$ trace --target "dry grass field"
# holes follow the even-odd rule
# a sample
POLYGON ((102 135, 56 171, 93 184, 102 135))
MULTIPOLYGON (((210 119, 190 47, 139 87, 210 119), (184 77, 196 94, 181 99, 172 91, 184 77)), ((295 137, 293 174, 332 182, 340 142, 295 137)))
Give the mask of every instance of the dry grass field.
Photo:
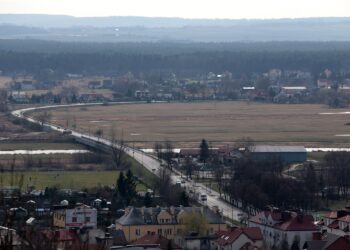
POLYGON ((320 114, 322 113, 343 112, 348 111, 343 109, 331 109, 323 105, 286 105, 238 102, 200 102, 198 103, 169 103, 147 104, 134 104, 102 106, 96 106, 85 108, 71 108, 59 109, 52 111, 52 122, 62 125, 71 124, 75 123, 77 128, 94 133, 98 128, 102 129, 105 137, 110 136, 111 128, 114 127, 119 138, 123 135, 124 140, 142 147, 152 147, 155 141, 171 140, 178 147, 197 146, 201 139, 205 138, 214 146, 229 143, 233 143, 247 137, 258 143, 283 144, 301 144, 307 146, 350 146, 350 137, 342 136, 334 136, 340 134, 350 134, 350 114, 320 114))

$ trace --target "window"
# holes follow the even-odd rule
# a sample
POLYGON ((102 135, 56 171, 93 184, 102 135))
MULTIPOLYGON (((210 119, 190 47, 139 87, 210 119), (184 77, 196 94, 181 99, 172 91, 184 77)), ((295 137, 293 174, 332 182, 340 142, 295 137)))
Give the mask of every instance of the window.
POLYGON ((72 217, 72 222, 77 222, 77 217, 72 217))
POLYGON ((136 229, 135 232, 136 236, 140 236, 141 235, 140 230, 141 229, 136 229))
POLYGON ((158 235, 162 235, 162 229, 158 229, 158 235))
POLYGON ((85 218, 86 222, 90 222, 90 217, 87 217, 85 218))

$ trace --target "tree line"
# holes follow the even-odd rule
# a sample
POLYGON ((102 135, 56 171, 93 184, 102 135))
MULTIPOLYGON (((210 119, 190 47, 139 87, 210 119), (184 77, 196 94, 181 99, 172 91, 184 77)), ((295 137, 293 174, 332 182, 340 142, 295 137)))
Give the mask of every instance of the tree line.
MULTIPOLYGON (((86 74, 122 74, 131 71, 137 74, 154 72, 158 73, 174 72, 178 75, 183 76, 191 76, 212 71, 217 72, 231 71, 245 73, 265 72, 271 68, 292 69, 300 69, 307 70, 316 75, 326 68, 334 70, 346 69, 350 61, 350 49, 328 50, 299 50, 287 49, 278 51, 270 50, 223 50, 218 48, 210 50, 206 49, 186 49, 182 50, 175 46, 179 52, 175 54, 147 53, 142 53, 142 44, 138 52, 133 51, 125 52, 112 52, 108 53, 98 52, 78 52, 68 51, 59 53, 55 53, 7 51, 0 51, 0 69, 5 73, 24 72, 35 75, 40 75, 43 70, 48 69, 55 71, 55 74, 75 73, 86 74)), ((169 49, 173 49, 170 45, 169 49)))

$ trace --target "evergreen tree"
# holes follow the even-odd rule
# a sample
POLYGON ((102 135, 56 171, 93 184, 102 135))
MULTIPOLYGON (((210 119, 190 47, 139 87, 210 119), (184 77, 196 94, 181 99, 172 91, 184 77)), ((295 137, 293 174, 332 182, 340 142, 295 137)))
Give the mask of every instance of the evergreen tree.
POLYGON ((125 197, 126 193, 126 183, 125 179, 124 174, 125 173, 121 172, 117 181, 117 192, 118 192, 120 196, 125 197))
POLYGON ((204 138, 201 142, 200 147, 200 160, 204 163, 206 162, 210 155, 209 148, 207 141, 204 138))
POLYGON ((129 169, 126 174, 125 185, 126 192, 125 195, 126 200, 128 205, 129 205, 131 201, 135 198, 137 194, 136 189, 136 183, 135 179, 136 179, 131 170, 129 169))
POLYGON ((145 195, 144 202, 144 206, 147 207, 151 207, 152 203, 152 200, 151 195, 148 191, 145 195))
POLYGON ((186 192, 184 191, 181 192, 180 200, 180 204, 184 206, 189 206, 189 198, 186 192))
POLYGON ((173 247, 172 242, 173 241, 169 240, 168 239, 167 250, 173 250, 173 247))

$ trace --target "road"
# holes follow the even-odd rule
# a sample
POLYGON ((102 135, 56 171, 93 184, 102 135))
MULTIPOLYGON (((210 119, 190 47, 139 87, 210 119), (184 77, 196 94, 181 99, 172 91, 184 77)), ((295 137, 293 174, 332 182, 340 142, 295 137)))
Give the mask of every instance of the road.
MULTIPOLYGON (((212 209, 216 207, 221 211, 224 217, 238 221, 240 220, 243 213, 240 209, 234 207, 221 199, 219 193, 203 185, 203 184, 181 178, 181 174, 175 171, 170 174, 173 184, 180 183, 190 195, 195 198, 203 205, 205 205, 212 209), (207 201, 201 201, 200 195, 207 195, 207 201)), ((160 173, 161 166, 161 162, 152 156, 149 155, 140 150, 134 149, 126 146, 124 150, 130 157, 132 157, 151 172, 155 174, 160 173)), ((40 122, 31 117, 25 115, 26 112, 31 111, 46 109, 69 107, 83 106, 102 105, 102 103, 90 103, 88 104, 79 104, 59 105, 55 105, 29 108, 12 111, 12 115, 19 118, 25 119, 30 122, 40 124, 40 122)), ((75 131, 72 131, 72 136, 79 138, 83 136, 92 140, 96 141, 112 147, 112 142, 108 140, 89 135, 75 131)), ((66 129, 53 124, 45 123, 45 125, 56 131, 62 132, 66 129)), ((125 102, 118 104, 127 104, 125 102)))

